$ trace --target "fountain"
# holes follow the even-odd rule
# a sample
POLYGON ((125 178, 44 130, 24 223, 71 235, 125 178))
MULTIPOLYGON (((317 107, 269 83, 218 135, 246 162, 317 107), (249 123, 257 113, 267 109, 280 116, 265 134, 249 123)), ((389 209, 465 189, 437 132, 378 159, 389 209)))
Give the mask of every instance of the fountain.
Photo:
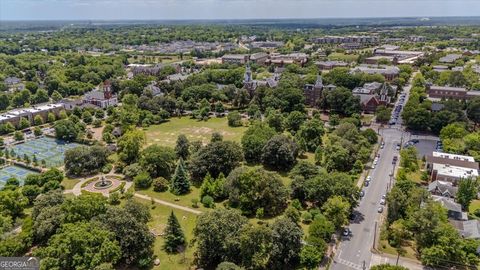
POLYGON ((95 183, 94 186, 95 189, 104 189, 108 188, 112 186, 112 181, 105 178, 105 175, 103 175, 99 178, 101 179, 95 183))

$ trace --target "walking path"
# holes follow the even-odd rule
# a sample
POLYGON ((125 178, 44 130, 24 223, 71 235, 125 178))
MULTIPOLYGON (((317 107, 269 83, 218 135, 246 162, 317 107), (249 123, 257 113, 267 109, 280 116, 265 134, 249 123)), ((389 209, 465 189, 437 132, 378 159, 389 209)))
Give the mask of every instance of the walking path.
MULTIPOLYGON (((154 202, 159 204, 177 209, 188 212, 198 215, 202 213, 202 211, 179 205, 166 201, 154 198, 153 199, 154 202)), ((87 180, 93 178, 91 177, 88 178, 78 178, 79 182, 75 184, 73 188, 68 190, 64 190, 65 195, 66 194, 72 194, 76 196, 82 195, 81 190, 82 192, 82 186, 87 180)), ((138 193, 134 193, 135 197, 151 201, 152 197, 138 193)), ((126 180, 124 189, 127 190, 133 185, 133 182, 129 181, 127 181, 126 180)), ((123 176, 121 175, 111 173, 113 174, 108 174, 105 176, 123 176)))
MULTIPOLYGON (((202 213, 202 211, 196 210, 188 207, 182 206, 168 202, 163 200, 157 199, 153 199, 154 202, 170 207, 174 208, 188 212, 198 215, 202 213)), ((143 199, 148 200, 152 200, 152 197, 138 193, 135 193, 134 196, 143 199)))

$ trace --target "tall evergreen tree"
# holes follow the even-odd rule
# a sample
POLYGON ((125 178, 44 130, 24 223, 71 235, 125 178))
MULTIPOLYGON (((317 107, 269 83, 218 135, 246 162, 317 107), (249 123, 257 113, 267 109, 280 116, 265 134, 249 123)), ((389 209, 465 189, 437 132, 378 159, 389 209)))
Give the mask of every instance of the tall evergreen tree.
POLYGON ((166 252, 171 253, 175 253, 179 251, 179 247, 180 247, 184 246, 186 242, 185 237, 177 218, 172 211, 169 217, 167 222, 167 226, 165 230, 165 240, 164 245, 163 247, 166 252))
POLYGON ((189 178, 187 172, 185 168, 184 162, 182 158, 180 158, 175 171, 174 175, 172 179, 171 188, 171 192, 176 195, 179 195, 188 193, 190 189, 190 183, 189 178))
POLYGON ((175 151, 177 158, 187 159, 190 153, 189 150, 190 144, 187 138, 184 134, 180 134, 182 135, 179 135, 176 142, 175 151))

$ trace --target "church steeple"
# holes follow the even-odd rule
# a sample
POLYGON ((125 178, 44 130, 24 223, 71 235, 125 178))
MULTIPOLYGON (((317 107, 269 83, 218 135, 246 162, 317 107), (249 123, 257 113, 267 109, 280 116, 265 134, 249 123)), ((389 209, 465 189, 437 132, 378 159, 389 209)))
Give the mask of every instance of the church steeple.
POLYGON ((244 83, 250 83, 252 80, 252 74, 249 63, 247 63, 246 68, 246 70, 244 76, 244 83))

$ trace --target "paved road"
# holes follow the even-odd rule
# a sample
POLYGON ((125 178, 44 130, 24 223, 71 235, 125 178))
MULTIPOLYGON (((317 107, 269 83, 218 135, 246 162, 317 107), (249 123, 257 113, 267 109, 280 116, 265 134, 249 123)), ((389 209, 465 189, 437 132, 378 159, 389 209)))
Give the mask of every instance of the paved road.
MULTIPOLYGON (((410 134, 403 130, 401 116, 395 125, 378 130, 385 143, 384 148, 379 150, 380 158, 375 169, 372 169, 369 174, 373 179, 368 187, 364 187, 365 195, 355 210, 356 218, 351 223, 349 227, 352 232, 351 236, 343 238, 338 247, 332 265, 330 269, 336 270, 357 269, 355 270, 369 269, 371 265, 383 263, 388 263, 395 264, 397 259, 378 255, 371 252, 374 242, 375 232, 379 230, 386 210, 386 205, 382 214, 378 213, 378 209, 383 195, 386 195, 388 188, 394 183, 389 174, 392 170, 396 169, 392 163, 393 157, 399 156, 399 152, 396 148, 397 144, 400 144, 410 139, 410 134)), ((418 265, 404 260, 400 260, 399 264, 404 265, 410 269, 423 269, 418 265)), ((406 100, 408 100, 409 85, 404 89, 407 93, 406 100)))

